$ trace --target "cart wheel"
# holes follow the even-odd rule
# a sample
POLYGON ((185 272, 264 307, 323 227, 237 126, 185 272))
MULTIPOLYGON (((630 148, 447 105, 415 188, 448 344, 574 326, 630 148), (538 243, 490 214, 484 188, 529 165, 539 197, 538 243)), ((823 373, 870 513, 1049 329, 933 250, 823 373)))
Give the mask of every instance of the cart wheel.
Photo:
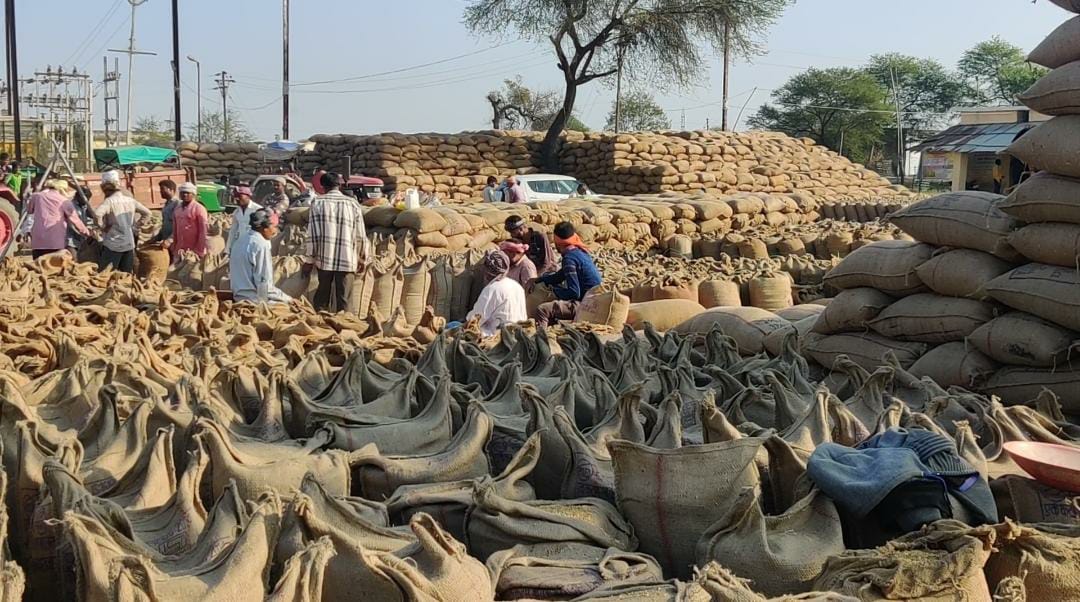
POLYGON ((15 235, 15 224, 11 219, 9 215, 6 211, 0 211, 0 249, 4 249, 15 235))
POLYGON ((0 213, 6 214, 12 223, 17 225, 19 220, 19 212, 15 209, 14 205, 4 198, 0 198, 0 213))

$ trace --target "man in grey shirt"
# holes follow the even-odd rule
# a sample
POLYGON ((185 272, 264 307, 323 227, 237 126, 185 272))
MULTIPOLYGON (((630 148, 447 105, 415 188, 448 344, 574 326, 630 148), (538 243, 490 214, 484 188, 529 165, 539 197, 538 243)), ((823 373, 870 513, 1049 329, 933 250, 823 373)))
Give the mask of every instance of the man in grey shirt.
POLYGON ((134 270, 134 252, 136 245, 139 219, 150 217, 151 213, 145 206, 122 192, 120 184, 120 173, 114 170, 102 173, 101 188, 107 199, 95 210, 103 232, 101 253, 98 264, 100 271, 112 266, 114 270, 130 273, 134 270))
POLYGON ((162 211, 162 224, 158 233, 150 242, 158 243, 170 240, 172 236, 174 225, 174 216, 176 208, 180 200, 176 198, 177 186, 174 181, 167 179, 159 182, 159 190, 161 197, 165 202, 162 211))

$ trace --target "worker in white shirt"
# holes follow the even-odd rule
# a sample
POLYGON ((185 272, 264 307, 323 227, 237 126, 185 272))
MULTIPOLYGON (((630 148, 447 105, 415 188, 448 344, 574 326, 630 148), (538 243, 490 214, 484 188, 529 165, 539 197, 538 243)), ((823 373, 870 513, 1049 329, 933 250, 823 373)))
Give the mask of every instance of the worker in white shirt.
POLYGON ((227 252, 231 255, 235 244, 250 230, 250 218, 253 213, 263 208, 252 200, 252 192, 249 186, 235 186, 232 192, 233 199, 237 207, 232 216, 232 220, 226 245, 227 252))
POLYGON ((510 264, 508 256, 500 250, 488 251, 484 258, 484 271, 488 283, 483 289, 473 309, 468 315, 467 321, 479 316, 479 324, 481 332, 484 337, 494 336, 504 325, 525 321, 527 317, 526 301, 524 289, 517 281, 506 277, 510 264))

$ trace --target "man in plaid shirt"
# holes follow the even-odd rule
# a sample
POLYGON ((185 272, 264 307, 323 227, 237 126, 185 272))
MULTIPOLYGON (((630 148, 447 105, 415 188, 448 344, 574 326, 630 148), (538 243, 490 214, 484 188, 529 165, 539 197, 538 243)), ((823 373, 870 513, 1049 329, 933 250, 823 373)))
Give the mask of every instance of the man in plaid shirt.
POLYGON ((335 311, 346 310, 346 292, 345 281, 348 274, 361 272, 366 265, 368 256, 368 244, 360 203, 340 192, 342 177, 335 173, 326 173, 321 176, 320 183, 326 192, 313 201, 310 208, 303 271, 304 275, 310 275, 312 268, 317 268, 319 281, 313 304, 316 310, 330 310, 332 295, 335 311))

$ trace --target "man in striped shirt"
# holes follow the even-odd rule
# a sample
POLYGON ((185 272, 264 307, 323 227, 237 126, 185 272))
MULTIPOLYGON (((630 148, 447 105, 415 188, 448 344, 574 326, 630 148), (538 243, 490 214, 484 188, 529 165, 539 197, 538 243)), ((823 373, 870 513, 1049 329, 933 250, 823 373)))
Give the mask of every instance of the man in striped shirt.
POLYGON ((340 191, 342 177, 335 173, 324 173, 319 181, 326 192, 314 200, 310 207, 303 273, 308 276, 313 268, 317 269, 319 282, 313 302, 315 310, 331 310, 331 300, 336 311, 344 311, 347 304, 345 282, 347 274, 362 272, 368 257, 368 243, 360 204, 340 191))

